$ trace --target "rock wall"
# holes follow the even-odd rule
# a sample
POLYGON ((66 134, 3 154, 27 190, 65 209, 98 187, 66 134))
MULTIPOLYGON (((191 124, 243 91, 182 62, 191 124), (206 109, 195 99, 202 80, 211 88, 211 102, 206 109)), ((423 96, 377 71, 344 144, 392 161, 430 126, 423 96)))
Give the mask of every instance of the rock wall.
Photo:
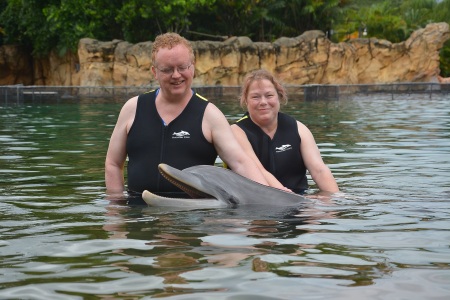
MULTIPOLYGON (((274 73, 287 84, 365 84, 407 82, 425 82, 436 81, 439 74, 439 51, 450 36, 449 23, 434 23, 414 32, 405 42, 397 43, 375 39, 355 39, 348 42, 336 43, 330 42, 321 31, 309 31, 295 38, 282 37, 272 43, 253 42, 247 37, 233 37, 223 42, 207 41, 192 41, 196 59, 194 84, 200 86, 207 85, 238 86, 246 74, 255 69, 264 68, 274 73)), ((69 53, 62 58, 53 53, 43 59, 33 59, 30 54, 15 46, 0 46, 0 85, 11 85, 15 84, 59 86, 140 86, 157 85, 150 71, 152 42, 133 44, 118 40, 105 42, 87 38, 80 40, 77 53, 69 53)))
POLYGON ((33 74, 32 70, 33 62, 31 56, 23 48, 12 45, 5 45, 0 47, 0 85, 6 85, 21 84, 28 85, 33 84, 33 74))

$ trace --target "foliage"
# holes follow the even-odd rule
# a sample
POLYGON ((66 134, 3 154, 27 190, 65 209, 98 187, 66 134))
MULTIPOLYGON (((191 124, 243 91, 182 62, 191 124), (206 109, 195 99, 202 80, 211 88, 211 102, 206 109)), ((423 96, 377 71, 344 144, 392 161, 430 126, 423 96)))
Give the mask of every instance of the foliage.
POLYGON ((338 16, 343 5, 349 1, 334 0, 223 0, 216 0, 214 7, 193 13, 195 30, 212 34, 218 36, 247 36, 256 41, 272 41, 282 36, 288 36, 292 37, 300 35, 305 31, 316 29, 326 31, 333 25, 333 20, 338 16), (211 23, 216 25, 212 28, 211 23))
POLYGON ((101 20, 107 20, 113 13, 113 9, 107 6, 108 1, 94 0, 87 0, 83 2, 79 1, 62 1, 59 3, 51 3, 41 11, 46 19, 46 23, 49 27, 47 32, 50 36, 54 36, 57 41, 55 46, 59 53, 64 54, 67 50, 75 50, 79 39, 86 37, 96 38, 100 39, 109 37, 102 31, 108 29, 104 27, 105 22, 101 20), (92 9, 93 6, 97 9, 92 9))
POLYGON ((441 76, 446 77, 450 77, 450 40, 445 43, 443 48, 441 49, 440 56, 440 62, 441 76))
MULTIPOLYGON (((48 54, 51 50, 57 50, 61 54, 70 51, 75 51, 80 38, 89 37, 101 40, 121 39, 134 43, 152 40, 160 33, 170 31, 181 33, 191 40, 232 36, 248 36, 254 41, 272 41, 282 36, 295 37, 308 30, 323 30, 335 42, 355 37, 374 37, 395 42, 403 41, 414 31, 432 22, 448 22, 450 18, 450 0, 282 0, 83 0, 2 0, 0 4, 0 44, 19 44, 28 48, 35 56, 48 54)), ((450 46, 447 42, 441 53, 441 68, 444 74, 450 73, 450 46)))
POLYGON ((393 6, 391 1, 387 0, 385 1, 378 1, 369 6, 357 7, 359 6, 353 6, 345 11, 343 21, 336 26, 337 39, 341 41, 346 39, 355 37, 353 33, 357 33, 356 37, 374 37, 383 38, 393 42, 398 42, 406 38, 406 24, 399 14, 400 10, 398 6, 393 6))
POLYGON ((121 25, 124 38, 128 41, 134 43, 144 41, 153 40, 158 34, 171 31, 179 33, 187 31, 192 22, 191 14, 196 11, 213 5, 217 0, 158 0, 154 1, 144 0, 129 0, 123 2, 122 6, 118 9, 116 19, 117 23, 121 25))
POLYGON ((9 0, 7 5, 0 15, 0 25, 5 33, 4 38, 4 44, 19 44, 39 52, 39 51, 48 52, 49 48, 45 49, 45 44, 50 45, 54 44, 54 41, 51 36, 44 37, 43 32, 47 32, 48 28, 45 18, 41 12, 43 7, 45 7, 44 1, 41 2, 37 0, 9 0))
MULTIPOLYGON (((450 39, 443 45, 445 46, 441 49, 440 56, 440 63, 441 75, 444 77, 450 77, 450 39)), ((438 3, 435 9, 434 13, 436 17, 436 21, 443 22, 449 22, 450 18, 450 0, 445 0, 438 3)))

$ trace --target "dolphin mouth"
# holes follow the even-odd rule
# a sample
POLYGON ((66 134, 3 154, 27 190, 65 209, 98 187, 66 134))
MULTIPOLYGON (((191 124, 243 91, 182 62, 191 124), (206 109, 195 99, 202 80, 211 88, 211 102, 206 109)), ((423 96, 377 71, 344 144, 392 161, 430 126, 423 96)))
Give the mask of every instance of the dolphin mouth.
POLYGON ((166 164, 159 164, 158 167, 159 171, 165 179, 188 194, 191 198, 196 199, 196 198, 201 199, 210 199, 212 198, 217 200, 218 199, 214 196, 205 192, 204 190, 200 188, 200 184, 197 182, 193 176, 189 176, 185 173, 181 171, 166 164))

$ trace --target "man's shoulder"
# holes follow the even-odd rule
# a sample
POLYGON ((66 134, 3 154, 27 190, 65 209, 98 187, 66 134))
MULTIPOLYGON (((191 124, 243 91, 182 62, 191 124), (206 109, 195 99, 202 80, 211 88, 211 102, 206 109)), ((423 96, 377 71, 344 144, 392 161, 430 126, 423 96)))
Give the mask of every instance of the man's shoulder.
POLYGON ((131 98, 126 101, 123 106, 124 108, 127 107, 132 106, 136 106, 136 104, 138 100, 139 96, 135 96, 131 98))
POLYGON ((209 102, 209 100, 205 97, 196 92, 193 94, 198 98, 204 101, 209 102))
POLYGON ((156 97, 157 93, 157 90, 156 89, 152 89, 137 96, 137 98, 146 99, 152 98, 156 97))

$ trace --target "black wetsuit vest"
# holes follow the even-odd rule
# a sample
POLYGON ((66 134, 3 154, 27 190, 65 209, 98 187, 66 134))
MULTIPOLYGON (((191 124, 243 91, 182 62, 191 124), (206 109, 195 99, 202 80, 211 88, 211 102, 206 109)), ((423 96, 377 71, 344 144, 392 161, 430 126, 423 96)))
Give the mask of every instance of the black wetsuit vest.
POLYGON ((158 168, 158 163, 164 163, 179 169, 183 169, 192 166, 206 164, 212 165, 217 157, 217 153, 212 143, 208 142, 202 133, 202 122, 205 110, 209 101, 195 93, 180 115, 166 126, 158 113, 155 105, 156 91, 152 91, 138 96, 135 118, 128 135, 126 146, 128 157, 127 175, 128 183, 128 191, 142 193, 143 190, 148 190, 156 194, 172 197, 186 197, 187 195, 160 175, 158 168))
POLYGON ((260 127, 253 122, 247 113, 235 123, 245 132, 250 143, 256 155, 266 170, 271 173, 286 187, 297 193, 301 193, 308 188, 308 184, 306 174, 306 170, 300 150, 301 137, 298 132, 298 127, 295 119, 283 113, 278 113, 278 125, 277 130, 272 140, 260 127))

